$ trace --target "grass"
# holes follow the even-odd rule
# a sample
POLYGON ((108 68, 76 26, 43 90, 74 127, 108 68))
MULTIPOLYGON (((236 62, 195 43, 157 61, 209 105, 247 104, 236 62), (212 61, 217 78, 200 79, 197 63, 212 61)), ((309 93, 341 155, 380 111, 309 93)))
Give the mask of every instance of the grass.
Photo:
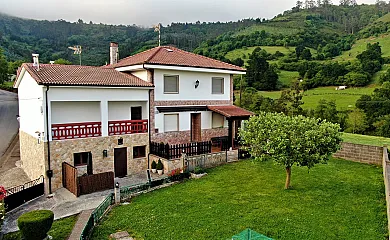
POLYGON ((362 135, 349 133, 343 133, 343 140, 346 142, 358 144, 370 145, 375 146, 382 146, 386 145, 390 146, 390 138, 381 137, 375 136, 362 135))
MULTIPOLYGON (((48 235, 53 236, 52 240, 63 240, 68 238, 75 224, 77 219, 77 215, 73 215, 75 216, 72 216, 54 221, 51 229, 48 233, 48 235)), ((13 232, 15 233, 10 233, 5 235, 3 239, 6 240, 20 240, 21 238, 20 233, 18 232, 13 232)))
POLYGON ((292 80, 295 80, 299 78, 299 74, 298 72, 294 72, 288 71, 280 70, 279 74, 278 72, 279 77, 279 81, 281 82, 284 87, 290 87, 291 85, 292 80))
POLYGON ((235 33, 235 36, 246 35, 248 35, 256 31, 260 31, 259 32, 263 31, 268 32, 274 34, 292 35, 298 33, 300 29, 296 28, 292 28, 285 26, 286 27, 275 25, 260 24, 258 25, 253 25, 235 33))
POLYGON ((358 40, 353 46, 351 50, 345 52, 344 51, 342 55, 336 57, 334 60, 341 61, 352 60, 356 59, 356 56, 366 50, 366 47, 368 43, 372 44, 378 42, 382 48, 382 56, 385 57, 390 56, 390 35, 386 34, 384 34, 377 37, 372 37, 358 40))
POLYGON ((252 229, 275 239, 287 239, 291 240, 312 239, 318 240, 327 239, 385 239, 387 232, 387 226, 385 198, 382 171, 381 167, 335 159, 331 159, 327 165, 318 165, 308 172, 306 168, 292 167, 292 189, 284 191, 285 172, 283 167, 275 165, 271 162, 260 162, 244 161, 208 170, 208 176, 198 180, 193 180, 132 198, 131 204, 115 207, 94 230, 92 239, 99 240, 107 239, 109 235, 117 231, 127 231, 138 239, 227 239, 247 228, 252 229))
MULTIPOLYGON (((375 89, 376 85, 369 85, 371 86, 360 88, 349 88, 345 90, 339 91, 335 90, 335 87, 321 87, 312 89, 305 91, 303 99, 304 104, 303 107, 305 109, 314 109, 318 104, 321 99, 331 100, 335 100, 338 110, 343 110, 355 108, 355 104, 358 99, 363 95, 367 94, 371 94, 375 89)), ((280 97, 282 91, 274 91, 272 92, 261 92, 262 96, 269 97, 275 99, 280 97)))
POLYGON ((277 51, 279 51, 284 54, 286 55, 290 53, 295 51, 295 47, 285 48, 287 47, 277 46, 257 46, 253 47, 250 47, 238 49, 233 50, 227 53, 225 56, 228 59, 233 60, 240 57, 241 58, 246 62, 248 59, 249 61, 249 55, 252 54, 253 50, 258 47, 259 47, 264 50, 268 52, 267 53, 273 54, 277 51))

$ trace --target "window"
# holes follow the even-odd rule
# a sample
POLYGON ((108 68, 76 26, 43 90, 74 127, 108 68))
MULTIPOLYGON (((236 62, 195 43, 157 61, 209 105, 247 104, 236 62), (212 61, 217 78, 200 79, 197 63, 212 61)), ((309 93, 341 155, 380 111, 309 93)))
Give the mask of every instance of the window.
POLYGON ((164 117, 164 132, 168 132, 179 131, 179 114, 165 114, 164 117))
POLYGON ((177 75, 164 75, 164 93, 179 93, 179 76, 177 75))
POLYGON ((142 120, 142 107, 131 107, 131 120, 142 120))
POLYGON ((221 115, 217 113, 213 112, 212 115, 212 128, 220 128, 224 126, 224 117, 221 115))
POLYGON ((89 159, 92 157, 91 152, 83 152, 79 153, 74 153, 74 166, 77 166, 88 165, 89 159))
POLYGON ((137 158, 146 157, 146 146, 135 146, 137 147, 133 147, 133 158, 137 158))
POLYGON ((217 77, 213 77, 212 80, 212 94, 224 94, 224 78, 217 77))

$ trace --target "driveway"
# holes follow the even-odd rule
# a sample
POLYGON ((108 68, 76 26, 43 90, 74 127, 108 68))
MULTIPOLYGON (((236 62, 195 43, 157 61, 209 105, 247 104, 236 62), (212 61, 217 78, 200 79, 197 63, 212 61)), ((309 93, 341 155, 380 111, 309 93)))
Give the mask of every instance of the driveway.
POLYGON ((10 143, 18 130, 18 122, 16 116, 18 113, 18 103, 17 94, 8 91, 0 90, 0 137, 1 135, 0 142, 0 158, 4 154, 10 143))

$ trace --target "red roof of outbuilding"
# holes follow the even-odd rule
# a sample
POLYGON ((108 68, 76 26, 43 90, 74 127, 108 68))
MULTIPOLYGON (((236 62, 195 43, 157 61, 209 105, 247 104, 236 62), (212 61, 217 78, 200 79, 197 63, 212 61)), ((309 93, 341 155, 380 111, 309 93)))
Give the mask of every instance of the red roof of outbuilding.
MULTIPOLYGON (((154 87, 151 83, 145 81, 131 74, 118 72, 114 69, 90 66, 68 65, 46 64, 40 64, 39 70, 30 63, 25 63, 20 67, 24 67, 35 80, 39 84, 45 85, 80 86, 106 86, 129 87, 154 87)), ((18 70, 18 75, 21 73, 18 70)))
POLYGON ((217 60, 196 54, 189 52, 170 46, 160 46, 128 57, 121 60, 116 64, 109 66, 116 68, 135 65, 142 64, 148 64, 165 65, 187 67, 207 68, 237 71, 245 72, 246 69, 230 64, 217 60))
POLYGON ((224 105, 220 106, 216 105, 211 105, 213 106, 207 106, 208 109, 212 111, 220 114, 228 118, 233 117, 249 117, 256 114, 254 114, 254 113, 239 107, 232 105, 224 105))

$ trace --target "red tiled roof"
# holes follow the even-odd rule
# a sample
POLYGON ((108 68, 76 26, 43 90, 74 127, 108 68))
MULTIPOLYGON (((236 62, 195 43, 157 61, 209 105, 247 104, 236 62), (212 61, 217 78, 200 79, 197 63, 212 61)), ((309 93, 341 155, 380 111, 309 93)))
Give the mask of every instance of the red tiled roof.
POLYGON ((208 109, 212 111, 220 114, 228 118, 233 117, 249 117, 256 114, 254 114, 254 113, 239 107, 232 105, 227 105, 221 106, 215 105, 217 106, 212 105, 214 106, 207 106, 208 109))
POLYGON ((40 64, 39 71, 30 63, 25 63, 21 65, 23 66, 35 80, 38 84, 47 85, 91 86, 96 86, 141 87, 154 87, 151 83, 145 81, 131 74, 122 73, 113 69, 98 67, 87 66, 69 65, 45 64, 40 64))
POLYGON ((160 46, 128 57, 121 60, 116 64, 110 66, 115 68, 135 65, 142 64, 147 64, 166 65, 188 67, 206 68, 239 71, 246 71, 245 69, 234 65, 203 56, 185 51, 171 46, 160 46))

